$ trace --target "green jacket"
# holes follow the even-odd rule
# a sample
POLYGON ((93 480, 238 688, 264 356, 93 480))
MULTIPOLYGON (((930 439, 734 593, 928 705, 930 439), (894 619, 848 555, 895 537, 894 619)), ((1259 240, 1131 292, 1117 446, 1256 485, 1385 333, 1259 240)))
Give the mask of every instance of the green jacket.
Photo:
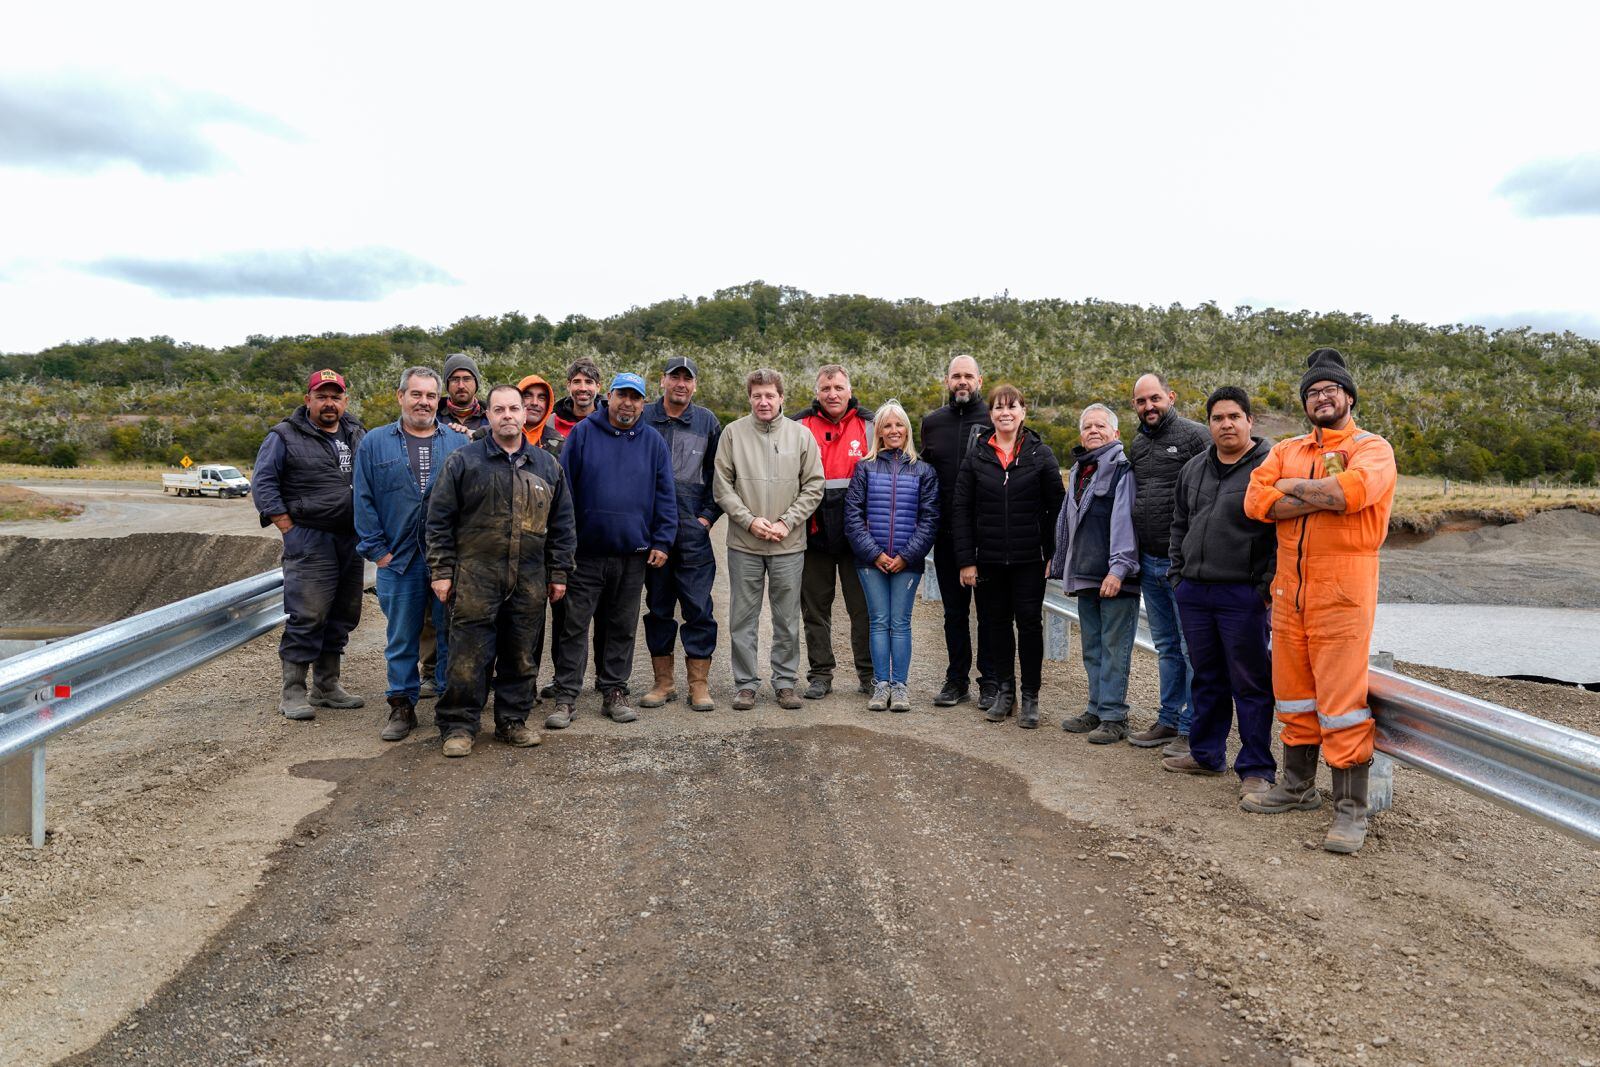
POLYGON ((761 423, 752 415, 739 418, 723 430, 716 455, 713 488, 714 500, 730 520, 727 536, 728 548, 761 555, 784 555, 803 551, 806 546, 806 523, 823 498, 824 476, 819 449, 813 435, 803 426, 781 414, 770 423, 761 423), (748 531, 754 519, 781 520, 789 530, 781 542, 763 540, 748 531))

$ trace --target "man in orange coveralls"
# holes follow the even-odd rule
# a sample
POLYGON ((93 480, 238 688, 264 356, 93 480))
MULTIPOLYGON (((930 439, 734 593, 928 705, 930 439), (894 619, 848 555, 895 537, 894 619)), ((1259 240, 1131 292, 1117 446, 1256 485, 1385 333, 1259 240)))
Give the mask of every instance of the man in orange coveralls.
POLYGON ((1353 853, 1363 845, 1367 828, 1368 771, 1373 754, 1375 727, 1368 701, 1369 648, 1378 592, 1379 550, 1387 534, 1397 477, 1393 448, 1382 437, 1356 427, 1352 417, 1358 390, 1339 350, 1321 347, 1310 354, 1299 392, 1313 432, 1279 441, 1252 475, 1245 499, 1245 512, 1258 521, 1277 522, 1278 562, 1272 589, 1272 657, 1276 715, 1283 725, 1284 772, 1271 790, 1242 799, 1245 811, 1268 813, 1316 809, 1322 801, 1314 783, 1319 746, 1332 772, 1335 817, 1323 846, 1334 853, 1353 853))

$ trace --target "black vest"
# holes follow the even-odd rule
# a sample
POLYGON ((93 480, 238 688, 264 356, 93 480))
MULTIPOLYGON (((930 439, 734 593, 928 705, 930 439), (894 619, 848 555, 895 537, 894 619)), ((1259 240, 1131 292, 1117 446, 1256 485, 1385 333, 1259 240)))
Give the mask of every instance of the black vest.
MULTIPOLYGON (((1121 480, 1131 473, 1127 464, 1119 463, 1114 467, 1107 493, 1093 498, 1081 517, 1074 533, 1072 551, 1067 572, 1069 579, 1090 577, 1103 580, 1109 572, 1111 522, 1116 492, 1121 480)), ((1135 570, 1128 578, 1124 579, 1118 596, 1139 596, 1139 571, 1135 570)), ((1069 490, 1068 508, 1075 506, 1076 486, 1069 490)), ((1088 492, 1090 487, 1085 485, 1084 491, 1088 492)))
MULTIPOLYGON (((279 491, 293 524, 339 534, 354 534, 352 480, 351 472, 342 471, 333 441, 310 423, 307 409, 303 406, 272 430, 284 444, 285 453, 279 479, 279 491)), ((340 423, 349 434, 352 470, 355 450, 364 435, 364 429, 347 413, 340 423)))

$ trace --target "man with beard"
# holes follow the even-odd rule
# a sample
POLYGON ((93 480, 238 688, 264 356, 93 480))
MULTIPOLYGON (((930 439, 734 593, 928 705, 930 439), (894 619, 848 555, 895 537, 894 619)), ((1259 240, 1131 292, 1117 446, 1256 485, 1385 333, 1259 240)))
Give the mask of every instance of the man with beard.
POLYGON ((347 411, 346 379, 329 368, 310 375, 304 404, 267 434, 255 462, 251 488, 263 526, 274 524, 283 534, 284 608, 289 617, 279 643, 282 673, 281 714, 292 720, 313 720, 316 707, 344 709, 364 707, 364 701, 340 686, 341 657, 350 633, 359 622, 364 568, 357 547, 351 486, 354 456, 365 430, 347 411), (313 664, 312 685, 308 696, 307 675, 313 664))
POLYGON ((843 593, 850 625, 852 657, 860 694, 872 694, 874 674, 870 644, 870 621, 867 602, 845 528, 845 497, 857 464, 868 455, 873 437, 871 409, 862 409, 853 395, 847 371, 836 363, 818 369, 814 402, 794 420, 806 428, 817 441, 825 478, 823 500, 808 521, 802 589, 802 608, 808 663, 808 687, 802 695, 807 699, 822 699, 832 690, 836 661, 832 645, 833 604, 836 585, 843 593))
POLYGON ((572 361, 567 370, 566 380, 568 395, 556 403, 554 414, 554 425, 559 432, 569 438, 576 425, 595 411, 600 383, 600 372, 595 362, 586 356, 572 361))
POLYGON ((1205 451, 1211 442, 1206 427, 1178 415, 1174 407, 1176 396, 1162 375, 1147 372, 1135 382, 1133 406, 1140 423, 1126 450, 1138 489, 1132 515, 1139 545, 1140 589, 1158 657, 1160 704, 1157 723, 1128 737, 1131 745, 1143 748, 1164 746, 1164 756, 1180 756, 1187 750, 1190 712, 1189 671, 1178 612, 1168 580, 1170 561, 1168 554, 1176 483, 1185 463, 1205 451))
POLYGON ((1375 728, 1368 699, 1368 657, 1378 591, 1379 550, 1386 537, 1398 475, 1390 443, 1353 423, 1358 391, 1341 352, 1330 347, 1312 351, 1300 388, 1303 406, 1314 428, 1312 432, 1279 442, 1252 475, 1243 507, 1252 519, 1276 523, 1278 549, 1273 594, 1272 651, 1273 687, 1284 749, 1282 778, 1268 791, 1243 797, 1240 805, 1249 812, 1268 813, 1315 809, 1322 801, 1314 782, 1319 749, 1331 769, 1335 815, 1323 847, 1337 853, 1355 853, 1365 841, 1368 814, 1367 791, 1375 728))
MULTIPOLYGON (((948 403, 923 417, 920 430, 921 456, 938 474, 940 515, 952 517, 955 488, 960 467, 974 444, 985 440, 992 430, 988 407, 981 394, 982 378, 976 361, 969 355, 958 355, 950 362, 945 379, 948 403)), ((968 700, 973 651, 970 623, 974 589, 961 583, 951 523, 942 521, 936 535, 933 558, 936 580, 942 603, 948 662, 944 686, 932 701, 936 706, 948 707, 968 700)), ((989 662, 986 636, 979 626, 976 662, 979 679, 979 708, 986 711, 994 702, 998 682, 989 662)))
POLYGON ((570 486, 577 529, 578 558, 572 574, 561 639, 556 653, 555 710, 546 720, 547 729, 563 729, 572 722, 587 663, 586 638, 591 621, 603 620, 604 642, 596 674, 603 696, 602 713, 617 724, 638 719, 626 701, 646 570, 663 567, 676 537, 679 517, 671 457, 663 438, 652 428, 641 423, 646 387, 642 376, 624 371, 612 379, 605 404, 574 427, 560 460, 570 486))
POLYGON ((386 620, 387 698, 391 711, 380 736, 385 741, 403 740, 417 725, 415 710, 419 692, 419 639, 425 615, 433 618, 440 667, 431 679, 442 688, 448 655, 443 605, 432 595, 425 557, 424 524, 434 478, 452 452, 467 443, 468 438, 436 420, 441 393, 440 375, 427 367, 412 367, 403 373, 397 394, 402 416, 394 423, 368 432, 356 450, 353 479, 355 518, 359 554, 377 565, 376 595, 386 620))
POLYGON ((530 445, 542 448, 558 458, 567 436, 552 425, 553 405, 553 391, 547 381, 537 374, 530 374, 519 380, 517 387, 523 398, 525 411, 523 432, 530 445))
POLYGON ((676 355, 667 360, 661 382, 661 398, 645 407, 643 420, 665 439, 672 462, 678 508, 676 537, 664 566, 645 573, 646 616, 643 624, 654 671, 654 687, 639 700, 643 708, 659 707, 676 698, 674 648, 681 634, 685 656, 690 710, 714 711, 708 683, 711 658, 716 645, 717 629, 711 597, 717 566, 709 532, 722 512, 712 497, 715 456, 722 428, 714 413, 692 403, 697 387, 697 367, 692 359, 676 355), (674 610, 681 610, 682 625, 674 617, 674 610))
POLYGON ((516 748, 537 745, 541 738, 526 725, 535 700, 535 654, 542 641, 545 602, 564 597, 573 563, 576 539, 571 498, 560 464, 546 451, 529 445, 523 433, 524 415, 521 393, 511 384, 490 389, 487 405, 491 434, 454 450, 433 486, 426 523, 427 560, 433 593, 450 608, 448 681, 435 713, 445 757, 470 755, 493 674, 495 737, 516 748))
POLYGON ((458 352, 448 357, 444 366, 446 398, 439 418, 454 430, 476 436, 478 431, 488 429, 488 419, 483 404, 477 397, 481 386, 481 376, 475 360, 465 352, 458 352))

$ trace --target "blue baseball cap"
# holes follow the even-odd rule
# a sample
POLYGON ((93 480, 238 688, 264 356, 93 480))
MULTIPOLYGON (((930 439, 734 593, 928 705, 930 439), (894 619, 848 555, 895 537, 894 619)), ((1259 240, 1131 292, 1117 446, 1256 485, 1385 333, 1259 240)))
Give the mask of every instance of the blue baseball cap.
POLYGON ((646 395, 646 386, 644 380, 640 375, 630 372, 620 372, 614 376, 608 388, 608 392, 620 389, 631 389, 637 392, 641 397, 646 395))

